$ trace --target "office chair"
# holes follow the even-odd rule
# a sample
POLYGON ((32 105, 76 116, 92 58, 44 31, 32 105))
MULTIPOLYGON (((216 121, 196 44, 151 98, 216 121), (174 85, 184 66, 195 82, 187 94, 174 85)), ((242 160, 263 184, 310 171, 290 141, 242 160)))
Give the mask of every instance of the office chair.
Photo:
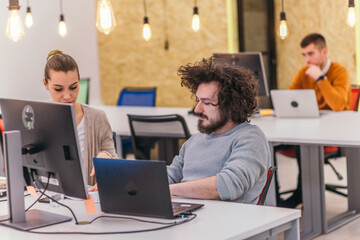
MULTIPOLYGON (((360 87, 355 85, 351 87, 351 100, 350 105, 352 110, 354 111, 358 111, 360 95, 360 87)), ((331 192, 338 194, 342 196, 347 197, 348 195, 338 190, 341 189, 347 189, 347 186, 332 184, 325 184, 325 189, 331 192)), ((338 172, 331 163, 328 160, 324 162, 327 163, 328 163, 333 170, 337 176, 339 180, 342 180, 343 178, 341 174, 339 173, 338 172)), ((341 148, 339 148, 339 153, 337 157, 341 157, 342 156, 341 152, 341 148)))
POLYGON ((88 104, 89 102, 89 97, 90 79, 88 78, 84 79, 80 79, 79 84, 79 92, 77 100, 77 102, 85 104, 88 104))
POLYGON ((277 167, 275 166, 273 166, 268 169, 266 182, 264 187, 260 195, 258 200, 257 205, 264 205, 265 203, 266 198, 268 190, 270 186, 272 179, 272 178, 274 174, 277 169, 277 167))
POLYGON ((136 159, 141 159, 146 160, 150 159, 150 150, 155 143, 159 141, 159 159, 164 160, 169 164, 171 164, 173 157, 179 153, 179 139, 187 139, 191 137, 189 130, 183 117, 177 114, 152 116, 136 115, 132 115, 128 114, 128 117, 134 153, 136 159))
MULTIPOLYGON (((156 87, 126 87, 121 90, 117 103, 117 106, 146 106, 153 107, 155 106, 156 94, 156 87)), ((124 159, 126 157, 125 156, 133 150, 133 147, 131 138, 123 138, 121 143, 122 145, 122 150, 124 159)), ((115 137, 114 140, 115 142, 115 137)))
POLYGON ((156 87, 151 87, 147 88, 141 87, 127 87, 123 88, 119 95, 119 97, 117 103, 118 106, 155 106, 156 94, 156 87))

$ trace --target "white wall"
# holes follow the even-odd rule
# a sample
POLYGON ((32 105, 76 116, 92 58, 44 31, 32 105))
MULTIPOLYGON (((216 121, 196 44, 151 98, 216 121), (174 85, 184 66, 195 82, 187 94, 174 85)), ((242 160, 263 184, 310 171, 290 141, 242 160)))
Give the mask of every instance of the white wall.
MULTIPOLYGON (((45 100, 50 99, 50 96, 43 86, 42 82, 47 55, 52 49, 59 49, 72 56, 77 62, 79 66, 81 78, 90 77, 91 81, 90 92, 90 102, 93 104, 101 104, 98 54, 97 31, 95 25, 95 1, 91 0, 63 0, 63 10, 68 29, 68 35, 63 38, 58 35, 57 30, 60 12, 59 0, 29 0, 34 21, 33 27, 28 29, 24 26, 26 31, 24 37, 16 43, 8 39, 5 33, 7 22, 9 1, 5 0, 0 2, 0 97, 36 100, 45 100)), ((23 21, 25 20, 26 4, 26 0, 20 0, 21 10, 23 21)))

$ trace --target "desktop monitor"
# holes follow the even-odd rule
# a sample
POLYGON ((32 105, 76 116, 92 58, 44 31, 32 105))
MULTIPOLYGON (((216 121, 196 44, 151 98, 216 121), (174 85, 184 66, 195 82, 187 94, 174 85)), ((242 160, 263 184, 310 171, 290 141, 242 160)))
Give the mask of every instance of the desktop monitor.
MULTIPOLYGON (((24 177, 27 184, 32 184, 39 189, 43 189, 49 181, 47 190, 65 194, 65 195, 84 199, 88 198, 86 182, 78 140, 76 124, 74 112, 72 104, 67 104, 47 102, 41 102, 10 99, 0 99, 0 105, 5 127, 4 140, 4 150, 8 183, 8 189, 15 185, 14 181, 20 181, 22 185, 23 180, 14 178, 15 173, 11 175, 12 171, 18 172, 19 168, 24 177), (19 137, 12 138, 13 133, 17 133, 19 137), (19 138, 19 146, 16 146, 16 138, 19 138), (19 164, 17 168, 12 164, 19 164)), ((12 199, 10 194, 9 200, 13 201, 17 199, 12 199)), ((12 203, 8 205, 13 205, 16 203, 12 203)))
POLYGON ((267 81, 261 52, 239 52, 237 53, 214 53, 214 56, 223 59, 227 63, 236 66, 241 66, 251 70, 257 76, 258 80, 258 104, 260 108, 271 108, 271 102, 269 97, 269 93, 267 81))

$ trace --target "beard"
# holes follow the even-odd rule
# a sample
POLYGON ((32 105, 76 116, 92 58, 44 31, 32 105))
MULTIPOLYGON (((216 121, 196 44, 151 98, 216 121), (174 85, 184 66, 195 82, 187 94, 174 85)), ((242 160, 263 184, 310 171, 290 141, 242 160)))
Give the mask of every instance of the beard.
POLYGON ((209 119, 206 115, 200 114, 198 114, 198 116, 205 117, 210 123, 210 125, 206 126, 203 125, 203 121, 205 120, 198 120, 198 128, 199 132, 206 134, 210 134, 216 131, 221 128, 228 122, 229 118, 230 117, 226 114, 222 114, 219 116, 221 116, 219 120, 213 120, 209 119))

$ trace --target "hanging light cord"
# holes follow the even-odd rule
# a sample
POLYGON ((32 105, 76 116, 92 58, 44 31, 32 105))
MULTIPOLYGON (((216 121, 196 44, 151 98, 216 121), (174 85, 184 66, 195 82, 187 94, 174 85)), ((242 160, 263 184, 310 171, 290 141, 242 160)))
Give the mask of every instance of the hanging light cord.
POLYGON ((284 1, 283 0, 281 1, 282 7, 282 12, 284 12, 284 1))
POLYGON ((165 36, 164 49, 167 50, 169 49, 168 32, 167 23, 167 0, 163 0, 163 6, 164 18, 163 23, 164 21, 164 34, 165 36))
POLYGON ((165 38, 167 41, 168 37, 167 24, 167 0, 163 0, 163 4, 164 18, 164 28, 165 38))
POLYGON ((60 14, 63 15, 63 9, 62 4, 62 0, 60 0, 60 14))
POLYGON ((197 0, 194 0, 194 7, 197 7, 197 0))
POLYGON ((144 10, 144 15, 147 16, 147 11, 146 4, 146 0, 143 0, 144 10))

